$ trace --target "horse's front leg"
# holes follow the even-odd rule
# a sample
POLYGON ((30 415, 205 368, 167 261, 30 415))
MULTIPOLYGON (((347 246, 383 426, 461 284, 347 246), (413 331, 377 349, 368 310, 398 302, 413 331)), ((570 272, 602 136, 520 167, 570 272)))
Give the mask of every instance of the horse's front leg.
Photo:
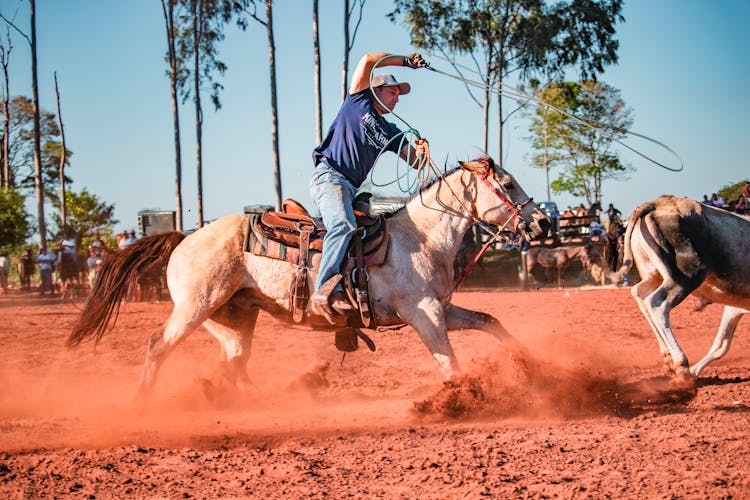
POLYGON ((522 344, 503 327, 499 320, 491 315, 484 313, 467 309, 453 304, 448 304, 445 309, 446 322, 448 331, 452 331, 470 329, 483 331, 492 335, 498 340, 509 345, 522 348, 522 344))
POLYGON ((405 307, 399 313, 400 317, 417 331, 420 338, 428 349, 446 377, 451 377, 460 371, 456 357, 448 339, 445 310, 438 299, 424 296, 414 307, 405 307))

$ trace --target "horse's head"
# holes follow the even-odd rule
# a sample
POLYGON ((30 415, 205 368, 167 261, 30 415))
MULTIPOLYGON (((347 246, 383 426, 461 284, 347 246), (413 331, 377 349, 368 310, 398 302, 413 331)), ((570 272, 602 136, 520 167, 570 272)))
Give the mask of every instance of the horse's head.
POLYGON ((462 168, 471 172, 475 175, 478 181, 477 193, 474 203, 476 215, 480 220, 503 227, 519 234, 529 241, 546 236, 551 223, 546 216, 518 184, 512 176, 495 165, 494 161, 488 157, 481 157, 469 162, 459 162, 462 168))

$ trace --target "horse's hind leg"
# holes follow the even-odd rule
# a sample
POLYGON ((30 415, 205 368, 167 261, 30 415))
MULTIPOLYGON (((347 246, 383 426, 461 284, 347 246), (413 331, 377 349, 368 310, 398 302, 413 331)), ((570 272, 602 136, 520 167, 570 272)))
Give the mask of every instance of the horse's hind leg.
POLYGON ((697 378, 703 369, 709 364, 725 355, 729 351, 734 334, 741 318, 749 310, 730 306, 725 306, 721 320, 721 323, 714 341, 707 355, 696 364, 690 368, 690 373, 697 378))
POLYGON ((247 374, 246 366, 251 350, 252 336, 259 312, 258 308, 247 309, 235 307, 229 303, 220 308, 203 324, 220 343, 222 354, 222 369, 224 377, 237 388, 241 390, 248 390, 252 388, 252 384, 247 374))

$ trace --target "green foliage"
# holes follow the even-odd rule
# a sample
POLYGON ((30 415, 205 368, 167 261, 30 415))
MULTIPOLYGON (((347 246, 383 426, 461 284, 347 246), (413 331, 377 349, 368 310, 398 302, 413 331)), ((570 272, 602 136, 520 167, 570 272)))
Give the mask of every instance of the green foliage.
POLYGON ((530 127, 532 148, 538 152, 532 159, 534 165, 541 168, 561 167, 563 171, 551 183, 551 188, 556 192, 569 192, 575 196, 584 198, 589 206, 602 200, 602 180, 623 178, 628 169, 611 149, 614 141, 621 138, 632 125, 632 112, 620 97, 619 91, 603 83, 587 81, 579 84, 572 82, 553 84, 537 92, 542 105, 532 113, 532 122, 530 127))
POLYGON ((194 94, 194 88, 186 83, 191 79, 201 88, 210 85, 211 91, 210 98, 217 111, 221 106, 219 95, 224 86, 214 80, 214 72, 223 75, 227 69, 226 64, 218 59, 218 44, 225 39, 224 28, 240 10, 246 6, 235 0, 178 0, 176 21, 176 56, 181 70, 178 80, 178 86, 184 102, 194 94), (197 69, 194 60, 197 49, 199 60, 197 69))
MULTIPOLYGON (((617 63, 618 42, 615 38, 615 24, 622 21, 622 0, 579 0, 561 1, 549 4, 544 0, 394 0, 394 9, 388 16, 393 22, 401 16, 410 31, 412 44, 421 49, 440 52, 455 64, 458 55, 469 55, 474 61, 481 79, 488 88, 499 88, 508 76, 515 74, 523 82, 542 75, 547 79, 560 79, 565 70, 575 68, 582 79, 595 78, 607 65, 617 63)), ((471 95, 475 102, 484 109, 484 123, 485 149, 487 144, 491 90, 486 90, 483 100, 471 95)), ((502 125, 514 111, 503 114, 502 101, 498 95, 498 157, 502 159, 502 125)))
POLYGON ((718 191, 716 193, 727 201, 727 203, 735 201, 739 198, 743 191, 744 186, 749 181, 743 180, 732 184, 728 184, 723 187, 718 191))
POLYGON ((32 230, 31 216, 27 212, 24 205, 25 201, 25 197, 16 190, 11 189, 7 191, 0 190, 0 250, 10 253, 19 248, 24 244, 27 238, 31 236, 32 230))
POLYGON ((560 75, 566 68, 576 67, 583 79, 590 78, 603 71, 605 65, 617 62, 618 41, 614 39, 615 24, 624 20, 620 13, 622 9, 622 0, 575 0, 548 5, 544 0, 394 0, 394 9, 388 16, 393 22, 401 16, 409 28, 412 44, 421 49, 480 55, 493 64, 485 81, 500 81, 511 72, 519 72, 523 79, 537 73, 548 75, 560 75))
MULTIPOLYGON (((114 212, 114 205, 107 204, 99 199, 96 195, 90 193, 84 187, 79 194, 72 191, 66 191, 67 228, 62 228, 59 212, 53 215, 58 228, 57 239, 62 238, 67 231, 75 235, 79 241, 93 236, 96 232, 100 232, 103 236, 112 236, 112 226, 120 222, 113 218, 114 212)), ((59 204, 53 205, 59 210, 59 204)))
MULTIPOLYGON (((26 96, 15 96, 10 102, 9 150, 10 180, 11 186, 27 194, 33 193, 35 188, 34 173, 33 128, 33 102, 26 96)), ((42 110, 40 116, 41 159, 45 192, 45 197, 55 201, 59 196, 59 168, 61 148, 60 132, 57 123, 56 115, 42 110)), ((66 149, 66 165, 69 165, 72 152, 66 149)), ((71 179, 66 174, 66 183, 72 183, 71 179)), ((4 105, 0 101, 0 114, 4 105)))

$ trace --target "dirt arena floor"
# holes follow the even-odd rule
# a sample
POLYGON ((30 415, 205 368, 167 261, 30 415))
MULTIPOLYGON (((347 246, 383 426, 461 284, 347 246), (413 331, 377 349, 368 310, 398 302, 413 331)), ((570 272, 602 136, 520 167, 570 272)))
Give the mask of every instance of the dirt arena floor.
MULTIPOLYGON (((361 349, 342 358, 328 333, 295 329, 261 314, 249 368, 256 390, 239 394, 228 389, 216 375, 219 344, 202 329, 186 340, 163 367, 153 402, 143 409, 133 403, 148 334, 165 321, 172 303, 125 304, 115 329, 95 349, 91 343, 69 351, 63 345, 80 305, 18 294, 0 295, 0 498, 72 497, 77 498, 145 497, 180 498, 252 497, 525 498, 749 498, 750 489, 750 323, 741 322, 730 355, 705 370, 693 399, 663 383, 657 342, 626 289, 573 289, 529 291, 462 291, 453 302, 496 315, 529 351, 512 351, 480 331, 452 332, 451 339, 466 375, 444 384, 434 362, 412 329, 372 333, 378 350, 361 349)), ((672 316, 677 336, 693 363, 706 353, 719 322, 720 305, 696 313, 690 297, 672 316)))

